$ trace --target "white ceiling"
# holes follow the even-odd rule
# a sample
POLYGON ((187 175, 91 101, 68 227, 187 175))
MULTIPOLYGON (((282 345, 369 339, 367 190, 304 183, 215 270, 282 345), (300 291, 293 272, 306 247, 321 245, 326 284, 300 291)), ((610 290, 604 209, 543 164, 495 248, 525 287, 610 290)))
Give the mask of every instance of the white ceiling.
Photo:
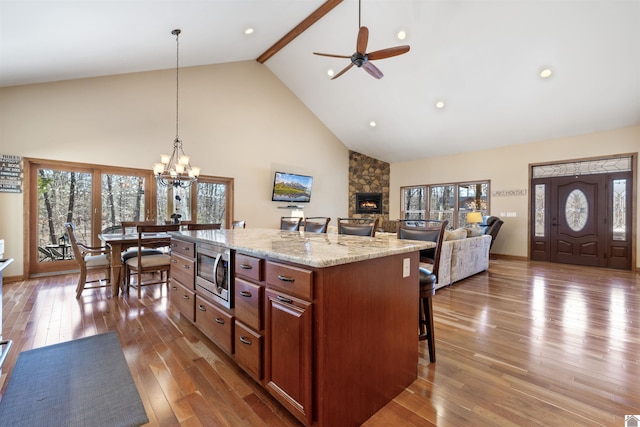
MULTIPOLYGON (((356 66, 333 82, 326 74, 329 67, 339 72, 349 60, 315 56, 313 51, 349 55, 354 52, 358 28, 358 0, 346 0, 264 63, 350 149, 391 162, 570 136, 640 124, 640 0, 362 0, 362 22, 370 31, 368 52, 407 43, 412 47, 408 54, 373 62, 386 76, 378 81, 356 66), (552 77, 543 81, 538 74, 544 66, 553 69, 552 77), (403 42, 394 37, 401 28, 409 35, 403 42), (445 109, 434 108, 437 100, 445 101, 445 109)), ((180 67, 255 59, 325 2, 321 0, 0 0, 0 86, 5 86, 170 68, 175 67, 175 39, 170 33, 175 27, 180 29, 180 67), (244 35, 247 26, 255 29, 254 35, 244 35)))

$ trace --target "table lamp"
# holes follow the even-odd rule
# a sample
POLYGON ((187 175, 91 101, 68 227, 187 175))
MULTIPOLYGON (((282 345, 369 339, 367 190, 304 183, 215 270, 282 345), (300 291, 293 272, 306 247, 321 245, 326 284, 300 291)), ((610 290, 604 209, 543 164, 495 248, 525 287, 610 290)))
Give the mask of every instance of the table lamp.
POLYGON ((481 231, 479 227, 478 228, 478 223, 482 223, 482 213, 478 211, 475 211, 467 213, 466 222, 471 225, 471 229, 475 235, 477 235, 481 234, 481 231))

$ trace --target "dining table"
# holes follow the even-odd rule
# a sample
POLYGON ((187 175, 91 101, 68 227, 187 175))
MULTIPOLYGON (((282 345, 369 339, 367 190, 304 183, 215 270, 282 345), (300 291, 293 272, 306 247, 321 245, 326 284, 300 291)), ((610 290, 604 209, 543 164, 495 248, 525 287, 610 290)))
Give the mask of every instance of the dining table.
MULTIPOLYGON (((99 237, 104 244, 111 248, 111 256, 110 261, 111 275, 112 295, 118 297, 122 283, 121 273, 123 267, 122 260, 122 253, 129 248, 138 246, 138 241, 139 237, 138 233, 112 233, 106 234, 99 234, 99 237)), ((171 237, 169 233, 143 233, 142 238, 142 246, 146 240, 156 242, 166 240, 169 247, 171 237)))

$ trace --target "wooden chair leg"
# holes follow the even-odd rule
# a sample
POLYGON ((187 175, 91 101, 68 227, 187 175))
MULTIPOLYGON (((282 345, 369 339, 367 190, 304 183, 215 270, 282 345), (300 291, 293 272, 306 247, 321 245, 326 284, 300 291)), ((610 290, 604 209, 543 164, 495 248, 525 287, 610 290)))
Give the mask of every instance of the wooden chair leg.
POLYGON ((81 269, 78 284, 76 290, 76 298, 80 298, 81 295, 84 289, 86 281, 86 277, 87 273, 85 269, 81 269))
POLYGON ((435 349, 435 345, 434 328, 433 317, 432 302, 430 297, 422 297, 420 303, 420 331, 419 340, 427 340, 430 362, 436 362, 435 349))

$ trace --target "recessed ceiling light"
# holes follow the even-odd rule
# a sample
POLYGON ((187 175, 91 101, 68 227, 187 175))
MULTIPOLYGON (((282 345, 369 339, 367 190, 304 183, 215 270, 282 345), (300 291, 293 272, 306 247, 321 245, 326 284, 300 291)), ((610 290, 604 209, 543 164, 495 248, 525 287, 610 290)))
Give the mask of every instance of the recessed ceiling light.
POLYGON ((400 40, 404 40, 406 37, 406 32, 403 30, 402 30, 397 33, 397 38, 400 40))
POLYGON ((435 105, 437 109, 443 109, 445 105, 444 102, 445 101, 437 101, 435 105))
POLYGON ((253 28, 247 28, 247 30, 246 28, 244 32, 246 36, 247 35, 253 34, 254 30, 253 28))
POLYGON ((327 73, 329 77, 333 77, 335 73, 333 69, 329 69, 327 72, 327 73))
POLYGON ((369 123, 370 127, 376 127, 376 122, 374 121, 372 121, 369 123))
POLYGON ((544 68, 546 69, 541 70, 540 75, 541 78, 549 78, 552 74, 552 70, 548 68, 544 68))

